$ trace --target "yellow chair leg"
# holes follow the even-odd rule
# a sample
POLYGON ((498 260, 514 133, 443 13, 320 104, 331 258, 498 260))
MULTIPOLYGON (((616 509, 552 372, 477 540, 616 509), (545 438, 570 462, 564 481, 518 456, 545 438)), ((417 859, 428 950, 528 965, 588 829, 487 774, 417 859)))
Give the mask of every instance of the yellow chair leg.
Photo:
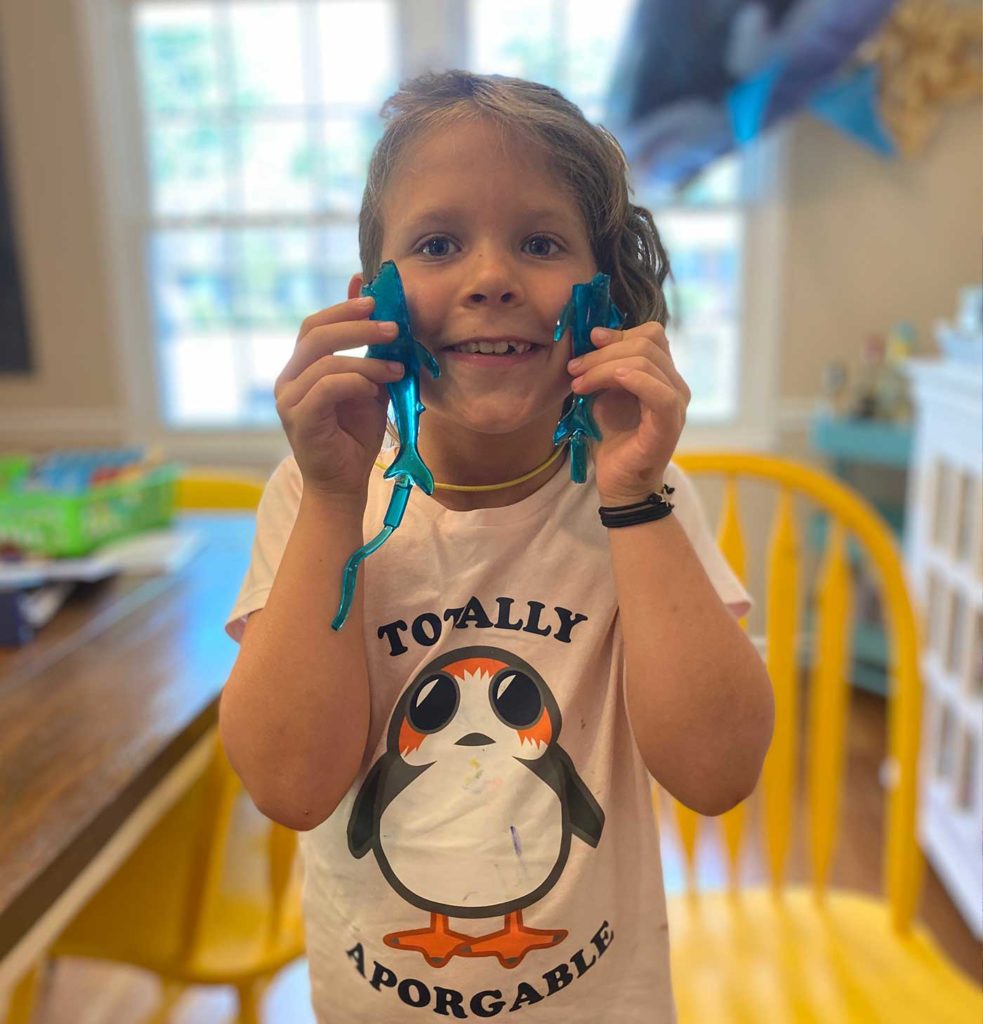
POLYGON ((41 965, 35 965, 22 976, 12 991, 5 1020, 7 1024, 30 1024, 33 1014, 38 993, 41 974, 41 965))
POLYGON ((261 1024, 260 1008, 264 994, 273 978, 268 977, 261 977, 237 987, 238 1003, 238 1016, 234 1024, 261 1024))
POLYGON ((160 1002, 150 1016, 145 1020, 143 1024, 167 1024, 174 1007, 186 990, 187 985, 179 981, 162 978, 160 1002))

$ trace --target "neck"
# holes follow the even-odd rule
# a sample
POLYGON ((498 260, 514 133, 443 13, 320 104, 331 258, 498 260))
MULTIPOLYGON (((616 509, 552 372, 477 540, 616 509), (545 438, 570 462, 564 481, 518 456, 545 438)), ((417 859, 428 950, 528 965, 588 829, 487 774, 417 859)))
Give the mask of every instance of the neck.
MULTIPOLYGON (((544 428, 536 430, 532 438, 529 431, 523 431, 522 436, 481 434, 455 427, 451 444, 434 443, 434 437, 450 438, 450 433, 432 429, 426 437, 421 430, 420 450, 436 481, 448 484, 470 486, 496 485, 524 476, 541 466, 553 454, 552 431, 555 421, 553 417, 544 428)), ((432 497, 445 507, 455 511, 468 511, 484 508, 504 507, 518 502, 534 493, 566 465, 565 452, 544 469, 526 480, 507 487, 481 491, 459 491, 436 489, 432 497)))

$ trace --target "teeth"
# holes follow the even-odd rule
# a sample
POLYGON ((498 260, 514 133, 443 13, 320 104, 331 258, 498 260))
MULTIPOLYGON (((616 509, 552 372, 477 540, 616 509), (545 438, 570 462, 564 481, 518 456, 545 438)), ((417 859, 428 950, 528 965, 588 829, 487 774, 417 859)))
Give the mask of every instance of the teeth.
POLYGON ((515 341, 511 342, 502 341, 492 342, 479 341, 481 342, 465 342, 453 347, 454 351, 471 354, 505 354, 511 350, 516 354, 523 354, 532 348, 532 344, 515 341))

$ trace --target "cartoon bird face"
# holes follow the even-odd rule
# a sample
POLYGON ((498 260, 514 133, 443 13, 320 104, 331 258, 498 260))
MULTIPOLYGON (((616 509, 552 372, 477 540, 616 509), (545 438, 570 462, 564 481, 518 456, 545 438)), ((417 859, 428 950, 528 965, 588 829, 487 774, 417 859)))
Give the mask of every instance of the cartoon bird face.
POLYGON ((423 669, 400 699, 398 713, 393 715, 389 735, 389 750, 397 752, 407 764, 420 767, 439 761, 459 760, 463 763, 505 758, 533 761, 544 755, 559 733, 560 717, 556 703, 544 681, 529 665, 505 651, 494 648, 471 648, 444 656, 423 669))

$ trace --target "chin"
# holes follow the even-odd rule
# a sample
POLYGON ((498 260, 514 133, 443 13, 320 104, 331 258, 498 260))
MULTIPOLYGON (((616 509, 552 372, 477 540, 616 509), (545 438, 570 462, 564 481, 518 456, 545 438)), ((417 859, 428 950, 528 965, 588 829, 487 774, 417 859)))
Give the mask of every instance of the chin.
POLYGON ((514 433, 538 426, 552 433, 561 413, 562 402, 545 403, 540 399, 530 398, 526 400, 506 399, 490 399, 486 402, 475 403, 464 410, 457 410, 453 418, 467 428, 476 432, 492 435, 501 435, 514 433), (544 408, 550 409, 550 413, 544 413, 544 408))

